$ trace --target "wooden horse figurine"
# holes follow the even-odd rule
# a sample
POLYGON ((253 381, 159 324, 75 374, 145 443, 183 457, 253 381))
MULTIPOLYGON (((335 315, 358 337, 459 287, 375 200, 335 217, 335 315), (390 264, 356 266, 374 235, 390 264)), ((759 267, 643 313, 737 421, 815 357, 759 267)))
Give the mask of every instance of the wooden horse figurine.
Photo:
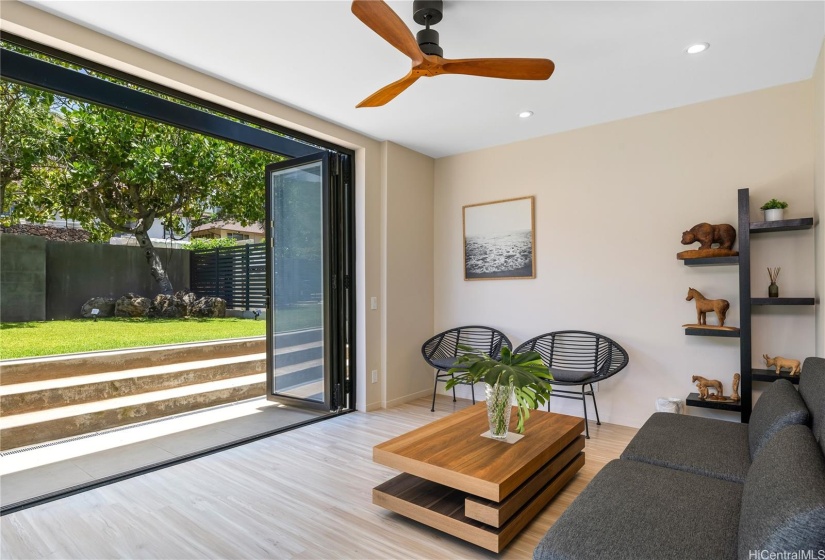
POLYGON ((706 313, 711 311, 716 314, 720 327, 724 325, 726 314, 729 308, 729 301, 722 299, 713 300, 705 298, 699 291, 693 288, 689 288, 686 301, 695 300, 697 315, 697 323, 700 325, 706 325, 706 313))
POLYGON ((691 382, 696 383, 699 393, 700 400, 705 400, 710 396, 721 397, 723 396, 722 383, 717 380, 709 380, 701 376, 694 375, 691 382), (715 390, 715 395, 710 395, 708 389, 712 389, 711 388, 715 390))

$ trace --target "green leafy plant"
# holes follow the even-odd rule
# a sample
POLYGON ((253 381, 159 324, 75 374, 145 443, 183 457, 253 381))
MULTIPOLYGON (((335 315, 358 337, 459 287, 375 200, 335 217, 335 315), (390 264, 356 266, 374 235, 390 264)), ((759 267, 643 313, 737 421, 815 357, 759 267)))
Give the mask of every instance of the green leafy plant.
POLYGON ((517 433, 523 433, 525 423, 529 418, 529 412, 547 401, 552 390, 549 382, 553 377, 537 352, 512 353, 509 348, 502 347, 500 359, 496 359, 471 347, 464 345, 458 345, 459 349, 466 353, 456 359, 455 366, 448 372, 454 376, 445 384, 448 390, 460 383, 477 383, 483 381, 492 386, 512 384, 518 410, 517 433))
POLYGON ((231 247, 237 244, 235 238, 191 238, 190 242, 183 245, 183 249, 196 250, 213 249, 223 247, 231 247))
POLYGON ((774 198, 763 204, 760 209, 764 211, 764 210, 777 209, 784 209, 788 207, 788 202, 780 201, 774 198))

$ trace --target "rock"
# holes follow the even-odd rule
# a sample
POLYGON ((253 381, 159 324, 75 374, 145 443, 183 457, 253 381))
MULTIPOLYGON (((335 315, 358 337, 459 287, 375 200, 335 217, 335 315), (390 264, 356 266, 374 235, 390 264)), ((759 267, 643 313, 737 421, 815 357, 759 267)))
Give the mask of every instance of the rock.
POLYGON ((50 240, 72 242, 89 242, 91 237, 90 233, 86 230, 75 228, 64 228, 33 224, 17 224, 9 226, 4 226, 0 225, 0 232, 15 235, 25 235, 46 237, 50 240))
POLYGON ((188 311, 186 303, 175 296, 162 294, 158 294, 152 302, 152 306, 148 313, 148 317, 174 318, 178 318, 186 316, 188 311))
POLYGON ((194 302, 190 314, 192 317, 223 318, 226 314, 226 302, 224 299, 215 297, 203 297, 194 302))
POLYGON ((92 318, 96 316, 90 312, 94 309, 100 310, 96 317, 101 318, 114 316, 116 300, 114 298, 106 297, 95 297, 90 299, 81 306, 81 316, 85 318, 92 318))
POLYGON ((192 307, 197 299, 194 293, 183 290, 175 293, 174 298, 184 303, 186 308, 185 312, 185 316, 189 316, 191 313, 192 307))
POLYGON ((152 307, 152 300, 129 292, 117 300, 115 304, 115 316, 120 317, 144 317, 148 315, 152 307))

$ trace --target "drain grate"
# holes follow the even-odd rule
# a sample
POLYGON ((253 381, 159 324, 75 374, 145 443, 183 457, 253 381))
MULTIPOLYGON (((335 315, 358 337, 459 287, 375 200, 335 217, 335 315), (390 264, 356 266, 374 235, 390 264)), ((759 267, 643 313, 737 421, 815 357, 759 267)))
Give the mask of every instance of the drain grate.
POLYGON ((176 419, 231 407, 247 403, 251 400, 263 399, 265 397, 257 397, 254 399, 249 399, 188 412, 175 415, 117 427, 90 433, 33 445, 0 452, 0 458, 17 454, 74 442, 95 437, 119 432, 164 422, 176 419))

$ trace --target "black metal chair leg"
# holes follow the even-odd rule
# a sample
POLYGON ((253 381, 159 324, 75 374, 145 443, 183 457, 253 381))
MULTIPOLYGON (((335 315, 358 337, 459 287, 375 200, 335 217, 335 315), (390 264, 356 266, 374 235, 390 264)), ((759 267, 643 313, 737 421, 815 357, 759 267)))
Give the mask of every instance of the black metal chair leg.
MULTIPOLYGON (((453 402, 456 402, 456 394, 455 387, 454 385, 452 389, 453 395, 453 402)), ((452 374, 451 377, 454 378, 454 374, 452 374)))
POLYGON ((432 401, 431 412, 434 412, 434 405, 436 396, 438 379, 438 370, 436 370, 436 374, 434 384, 433 398, 432 401))
POLYGON ((591 382, 590 387, 591 396, 593 400, 595 412, 597 420, 597 425, 601 425, 596 401, 595 392, 592 384, 591 382))
POLYGON ((586 433, 586 439, 590 439, 589 432, 588 420, 587 415, 585 395, 585 387, 586 386, 582 385, 582 398, 584 414, 585 425, 586 433))

